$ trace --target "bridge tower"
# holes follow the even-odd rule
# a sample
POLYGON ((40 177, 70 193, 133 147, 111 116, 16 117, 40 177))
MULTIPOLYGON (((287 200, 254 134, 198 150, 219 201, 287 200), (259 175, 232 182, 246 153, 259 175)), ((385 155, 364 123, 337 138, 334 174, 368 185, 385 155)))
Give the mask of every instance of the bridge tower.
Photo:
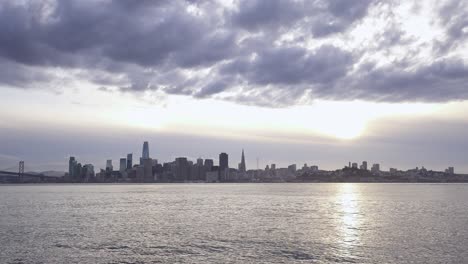
POLYGON ((24 161, 20 161, 19 163, 19 167, 18 178, 19 182, 22 182, 23 181, 24 171, 24 161))

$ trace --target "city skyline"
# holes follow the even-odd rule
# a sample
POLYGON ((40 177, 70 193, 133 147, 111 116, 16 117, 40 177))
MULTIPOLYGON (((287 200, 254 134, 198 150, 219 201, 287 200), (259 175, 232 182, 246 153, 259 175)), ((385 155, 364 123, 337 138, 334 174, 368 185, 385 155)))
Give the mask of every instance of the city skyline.
MULTIPOLYGON (((196 160, 197 165, 206 165, 207 161, 210 161, 211 167, 216 166, 220 168, 219 170, 228 169, 235 169, 241 173, 245 173, 249 170, 263 170, 264 168, 260 166, 259 159, 257 156, 256 161, 256 167, 247 168, 244 149, 242 148, 240 161, 237 167, 230 165, 229 156, 226 152, 221 152, 218 156, 217 165, 211 157, 204 157, 200 156, 197 158, 193 158, 181 155, 170 160, 161 161, 161 164, 175 162, 179 159, 183 159, 193 164, 196 160)), ((344 165, 344 167, 363 170, 378 171, 382 171, 380 162, 373 163, 371 168, 368 167, 368 160, 363 160, 361 165, 354 161, 348 161, 348 166, 344 165)), ((137 164, 133 164, 133 153, 128 153, 125 158, 116 159, 120 161, 119 171, 121 172, 125 170, 131 169, 135 166, 139 166, 137 164)), ((142 154, 139 165, 144 165, 144 160, 154 160, 158 163, 157 157, 151 157, 149 149, 149 141, 143 141, 142 154)), ((107 159, 104 168, 106 169, 114 170, 112 159, 107 159)), ((69 174, 71 174, 71 164, 77 164, 75 156, 69 156, 69 174)), ((419 168, 419 166, 408 168, 387 167, 389 171, 396 170, 410 170, 415 168, 419 168)), ((270 165, 274 165, 276 169, 276 162, 266 162, 265 168, 270 168, 270 165)), ((453 175, 454 172, 454 167, 450 165, 446 171, 450 170, 453 175)), ((297 167, 297 162, 283 167, 288 168, 292 166, 297 167)), ((318 163, 310 166, 317 169, 319 168, 318 163)), ((231 163, 236 163, 236 161, 231 159, 231 163)), ((420 168, 426 169, 424 165, 420 168)), ((336 171, 342 168, 335 168, 336 171)), ((307 163, 302 163, 306 166, 307 166, 307 163)), ((334 170, 333 168, 328 170, 334 170)), ((88 164, 94 166, 93 164, 88 164)))
MULTIPOLYGON (((130 153, 125 157, 119 159, 119 168, 114 168, 112 159, 106 161, 105 169, 95 170, 94 164, 82 164, 73 156, 69 157, 68 172, 57 178, 53 177, 43 178, 46 173, 35 176, 24 172, 24 161, 20 162, 16 182, 23 183, 44 181, 49 182, 78 183, 157 183, 184 182, 208 183, 221 182, 468 182, 468 174, 458 173, 452 165, 442 171, 433 170, 423 167, 417 167, 406 170, 398 168, 391 168, 387 171, 382 170, 380 163, 369 163, 363 160, 361 164, 349 161, 342 169, 326 170, 321 169, 316 165, 310 165, 306 163, 301 167, 295 163, 283 168, 274 163, 266 165, 264 169, 257 167, 253 169, 246 168, 244 148, 242 149, 240 161, 237 168, 229 167, 229 156, 226 152, 219 153, 217 165, 213 159, 199 157, 195 160, 191 160, 186 157, 180 156, 171 161, 161 161, 151 156, 148 141, 143 141, 142 155, 138 164, 132 164, 134 154, 130 153)), ((13 175, 0 169, 0 174, 13 175)), ((3 177, 3 181, 14 180, 10 178, 3 177)))
POLYGON ((440 170, 453 165, 459 172, 468 172, 468 62, 468 28, 465 17, 468 12, 466 1, 454 0, 410 2, 364 0, 354 3, 350 1, 224 0, 202 1, 109 1, 105 0, 63 1, 19 1, 7 0, 0 3, 0 124, 0 168, 25 160, 33 170, 67 170, 65 165, 71 155, 93 164, 103 164, 109 158, 119 167, 117 153, 141 153, 136 145, 145 140, 156 143, 159 159, 170 160, 181 155, 195 159, 200 156, 215 157, 223 151, 234 158, 242 146, 250 151, 247 167, 255 167, 257 157, 262 165, 273 163, 283 166, 294 163, 316 163, 327 169, 339 168, 348 160, 373 160, 383 164, 383 168, 424 166, 440 170))

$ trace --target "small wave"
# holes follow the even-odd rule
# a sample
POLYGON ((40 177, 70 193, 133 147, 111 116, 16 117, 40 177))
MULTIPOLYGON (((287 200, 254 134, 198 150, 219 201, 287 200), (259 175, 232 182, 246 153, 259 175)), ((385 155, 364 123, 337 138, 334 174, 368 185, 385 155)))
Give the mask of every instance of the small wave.
POLYGON ((58 248, 73 248, 71 246, 62 244, 55 244, 54 246, 58 248))
POLYGON ((317 257, 307 253, 299 251, 279 250, 281 251, 276 251, 272 253, 274 253, 281 256, 289 258, 292 258, 296 260, 313 260, 317 259, 317 257))
POLYGON ((112 250, 128 249, 130 248, 127 246, 109 246, 105 248, 112 250))

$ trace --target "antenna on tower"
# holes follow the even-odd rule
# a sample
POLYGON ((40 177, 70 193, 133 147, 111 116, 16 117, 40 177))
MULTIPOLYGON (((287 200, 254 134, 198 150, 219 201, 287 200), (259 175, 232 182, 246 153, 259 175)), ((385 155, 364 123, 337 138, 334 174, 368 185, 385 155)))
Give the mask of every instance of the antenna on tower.
POLYGON ((259 159, 257 156, 256 160, 257 166, 257 171, 259 168, 259 159))

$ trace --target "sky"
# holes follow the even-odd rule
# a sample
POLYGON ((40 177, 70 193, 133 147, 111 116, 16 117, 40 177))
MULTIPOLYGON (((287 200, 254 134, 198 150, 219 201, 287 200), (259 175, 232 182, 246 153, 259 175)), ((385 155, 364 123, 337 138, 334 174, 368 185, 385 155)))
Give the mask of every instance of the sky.
POLYGON ((65 1, 2 0, 0 7, 0 169, 15 168, 19 160, 25 160, 27 170, 67 170, 68 156, 73 155, 82 163, 92 163, 98 168, 104 168, 106 159, 113 159, 116 167, 120 158, 131 152, 140 158, 143 141, 149 141, 151 157, 164 163, 182 155, 189 158, 213 158, 217 164, 219 152, 228 152, 230 167, 237 167, 244 148, 248 169, 263 168, 271 162, 282 168, 290 164, 318 165, 321 169, 339 169, 351 162, 380 163, 383 169, 424 167, 438 171, 454 165, 456 172, 468 173, 468 2, 464 0, 397 1, 393 0, 163 0, 155 1, 95 0, 65 1))

